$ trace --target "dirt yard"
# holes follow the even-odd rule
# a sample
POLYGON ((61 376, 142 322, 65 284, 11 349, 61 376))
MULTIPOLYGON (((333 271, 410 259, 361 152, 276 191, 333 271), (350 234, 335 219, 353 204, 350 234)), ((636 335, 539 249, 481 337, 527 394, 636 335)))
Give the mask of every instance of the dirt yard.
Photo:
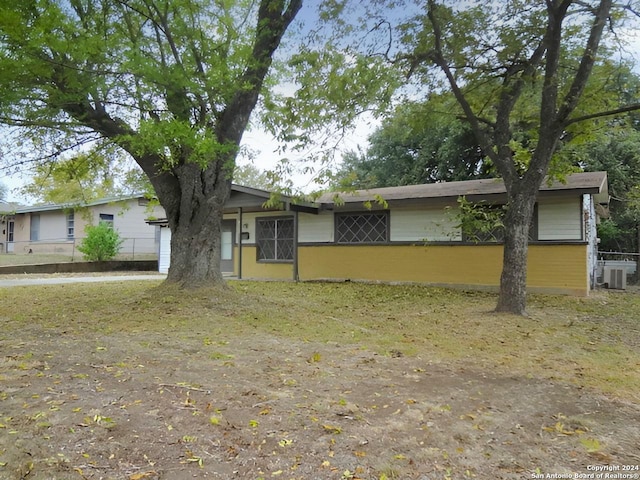
MULTIPOLYGON (((154 307, 144 285, 118 288, 136 288, 123 303, 112 300, 117 287, 29 287, 0 291, 0 452, 0 479, 253 479, 419 479, 640 478, 640 406, 630 398, 614 399, 576 381, 498 365, 472 356, 448 360, 413 339, 390 343, 384 353, 355 340, 350 332, 364 329, 363 336, 374 335, 375 326, 367 323, 350 326, 334 340, 289 337, 274 327, 270 331, 258 314, 238 306, 220 309, 215 316, 194 320, 194 310, 183 312, 170 302, 154 307), (93 309, 71 296, 106 296, 93 309), (36 306, 14 305, 20 295, 30 295, 36 306), (54 315, 51 309, 56 297, 70 306, 54 315), (244 322, 241 331, 233 331, 224 317, 230 322, 244 322), (156 320, 145 317, 146 307, 155 311, 156 320)), ((484 315, 494 298, 482 296, 471 308, 484 315)), ((307 303, 308 319, 314 322, 318 313, 307 303)), ((500 348, 500 333, 495 332, 495 350, 500 348)), ((583 367, 576 377, 590 375, 583 367)), ((336 308, 333 315, 348 315, 336 308)))

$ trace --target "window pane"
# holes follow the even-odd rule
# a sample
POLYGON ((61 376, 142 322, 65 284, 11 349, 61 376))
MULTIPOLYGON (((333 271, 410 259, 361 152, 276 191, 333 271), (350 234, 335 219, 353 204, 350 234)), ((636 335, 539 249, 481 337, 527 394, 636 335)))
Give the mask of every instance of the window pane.
POLYGON ((292 260, 294 255, 294 243, 293 238, 294 228, 293 219, 285 218, 275 218, 271 219, 257 219, 256 232, 257 256, 258 260, 292 260))
POLYGON ((30 241, 38 241, 39 239, 40 219, 40 215, 38 214, 31 214, 30 231, 30 241))
POLYGON ((113 227, 114 221, 114 215, 112 214, 99 214, 99 221, 102 222, 106 223, 113 227))
POLYGON ((369 213, 365 214, 349 214, 336 216, 336 241, 339 243, 383 243, 387 241, 388 235, 388 215, 385 213, 369 213))
POLYGON ((223 231, 221 239, 222 240, 221 245, 221 260, 233 260, 233 236, 231 231, 223 231))
POLYGON ((75 219, 74 212, 70 212, 67 216, 67 238, 72 239, 74 238, 75 228, 74 229, 75 219))
POLYGON ((265 219, 257 219, 257 226, 256 238, 257 246, 257 254, 258 260, 267 260, 275 258, 275 220, 265 219))

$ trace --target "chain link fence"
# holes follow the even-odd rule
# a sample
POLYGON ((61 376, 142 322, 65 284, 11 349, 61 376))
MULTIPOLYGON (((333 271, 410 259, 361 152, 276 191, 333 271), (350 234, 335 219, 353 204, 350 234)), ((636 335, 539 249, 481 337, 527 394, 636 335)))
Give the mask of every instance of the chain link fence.
MULTIPOLYGON (((50 239, 41 241, 0 242, 0 265, 14 265, 84 261, 83 254, 76 249, 82 240, 78 239, 50 239)), ((114 259, 121 260, 158 260, 158 244, 155 238, 142 237, 130 238, 124 237, 118 256, 114 259)))
POLYGON ((640 253, 610 252, 598 251, 597 272, 598 279, 603 278, 604 271, 604 267, 608 267, 626 269, 627 281, 630 284, 639 284, 639 273, 640 271, 638 263, 640 260, 640 253))

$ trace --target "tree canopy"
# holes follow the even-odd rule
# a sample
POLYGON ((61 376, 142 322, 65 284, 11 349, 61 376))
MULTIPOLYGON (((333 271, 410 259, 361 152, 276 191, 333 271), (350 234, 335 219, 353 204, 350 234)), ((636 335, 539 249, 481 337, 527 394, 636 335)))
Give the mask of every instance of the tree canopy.
MULTIPOLYGON (((580 126, 594 119, 640 109, 637 97, 621 99, 600 94, 615 80, 615 75, 592 75, 597 67, 610 72, 618 71, 620 49, 618 32, 637 11, 632 3, 615 6, 611 0, 584 1, 556 0, 535 3, 516 0, 497 2, 474 1, 466 2, 427 0, 415 7, 403 5, 404 14, 397 22, 383 10, 379 10, 365 27, 364 38, 388 38, 385 42, 361 41, 371 55, 384 57, 405 74, 404 91, 413 98, 450 90, 483 152, 504 182, 507 190, 503 266, 497 310, 521 314, 525 312, 528 232, 539 188, 548 174, 560 174, 570 166, 555 155, 564 143, 585 133, 580 126)), ((395 2, 386 2, 385 7, 393 6, 395 2)))
POLYGON ((229 193, 231 175, 241 139, 267 80, 276 50, 302 5, 302 0, 223 1, 191 0, 29 0, 0 3, 0 123, 19 130, 22 148, 14 148, 13 154, 38 152, 40 159, 54 159, 64 152, 86 145, 114 144, 129 154, 146 174, 166 212, 172 233, 172 261, 168 281, 188 287, 223 283, 219 267, 221 209, 229 193))
POLYGON ((349 151, 343 157, 342 165, 334 179, 334 188, 354 188, 358 189, 449 181, 467 180, 474 178, 484 178, 491 175, 491 165, 485 161, 485 157, 477 142, 472 130, 450 110, 456 110, 455 100, 450 95, 444 100, 440 95, 425 102, 409 102, 399 105, 392 114, 383 121, 381 126, 370 135, 368 147, 365 152, 349 151))
POLYGON ((96 152, 87 152, 54 162, 48 162, 35 165, 32 179, 20 190, 24 195, 41 202, 63 204, 84 204, 102 198, 137 193, 153 196, 149 182, 139 169, 129 164, 126 158, 116 155, 108 157, 96 152))

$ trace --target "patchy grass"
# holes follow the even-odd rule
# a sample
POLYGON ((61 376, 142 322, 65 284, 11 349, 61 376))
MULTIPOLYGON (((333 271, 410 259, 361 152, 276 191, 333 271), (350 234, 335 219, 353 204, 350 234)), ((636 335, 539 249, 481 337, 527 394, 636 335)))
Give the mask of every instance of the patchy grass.
MULTIPOLYGON (((459 362, 498 371, 562 381, 590 388, 621 399, 640 401, 640 294, 599 292, 587 299, 561 296, 533 296, 529 302, 529 318, 492 313, 496 298, 493 294, 411 286, 321 283, 233 282, 228 290, 185 293, 163 287, 149 288, 148 283, 127 282, 119 284, 85 284, 43 287, 14 288, 3 291, 0 303, 3 312, 12 311, 11 305, 21 305, 12 315, 14 329, 19 329, 23 323, 37 323, 43 327, 78 332, 118 332, 171 331, 182 337, 197 335, 205 328, 211 338, 249 335, 257 332, 311 342, 354 345, 389 356, 400 355, 418 356, 435 363, 459 362)), ((12 329, 5 329, 1 336, 6 338, 12 329)))
MULTIPOLYGON (((0 266, 27 265, 38 264, 71 262, 74 260, 71 255, 61 254, 0 254, 0 266)), ((75 261, 81 260, 81 254, 75 255, 75 261)))
MULTIPOLYGON (((41 253, 23 254, 19 253, 13 254, 0 254, 0 266, 32 265, 37 264, 63 263, 76 262, 84 262, 85 260, 82 254, 78 252, 73 256, 69 254, 55 254, 41 253)), ((114 260, 157 260, 157 254, 143 254, 139 253, 133 254, 124 252, 117 255, 114 260)))
POLYGON ((600 292, 588 299, 541 296, 531 297, 529 318, 494 314, 495 295, 414 286, 232 282, 228 288, 184 292, 152 282, 122 282, 0 288, 0 478, 40 480, 94 479, 283 478, 296 480, 381 479, 516 479, 547 473, 576 478, 594 464, 631 465, 637 464, 640 376, 640 296, 600 292))

